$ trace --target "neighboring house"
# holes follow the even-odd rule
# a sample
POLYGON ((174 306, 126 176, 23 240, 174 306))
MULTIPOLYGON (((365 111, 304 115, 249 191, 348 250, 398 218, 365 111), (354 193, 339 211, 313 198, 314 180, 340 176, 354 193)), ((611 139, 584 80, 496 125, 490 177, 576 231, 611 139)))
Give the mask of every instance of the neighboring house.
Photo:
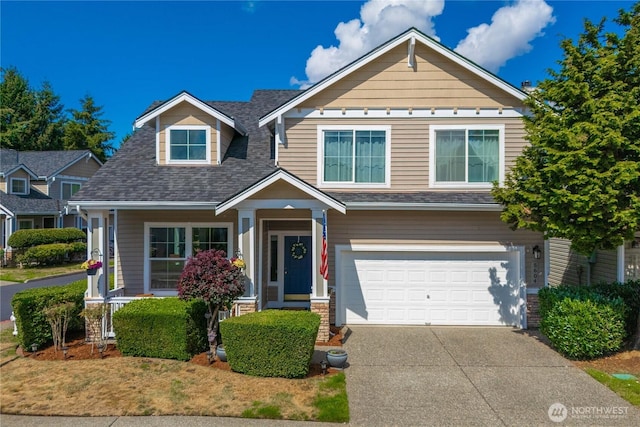
POLYGON ((1 235, 0 246, 10 254, 11 249, 7 242, 12 233, 20 229, 31 229, 72 227, 85 228, 86 224, 77 213, 66 209, 66 203, 88 180, 103 164, 88 150, 48 151, 21 151, 1 148, 0 153, 0 213, 1 235))
POLYGON ((256 90, 249 102, 206 102, 185 91, 166 101, 155 103, 134 121, 138 130, 71 200, 88 215, 90 249, 108 253, 109 210, 114 210, 116 291, 105 291, 108 269, 88 281, 88 303, 108 300, 116 308, 140 294, 176 295, 176 282, 187 259, 199 249, 219 248, 246 261, 247 291, 235 308, 240 312, 286 307, 305 307, 323 316, 319 339, 329 338, 329 324, 504 325, 526 327, 526 296, 543 286, 543 235, 528 231, 512 231, 500 218, 501 208, 489 194, 493 181, 501 181, 525 145, 523 121, 525 93, 412 28, 304 91, 256 90), (324 212, 328 245, 328 281, 320 274, 324 212))
POLYGON ((615 250, 597 250, 594 255, 587 257, 576 253, 570 249, 570 241, 562 239, 549 239, 548 246, 548 261, 549 269, 548 282, 551 286, 563 284, 572 285, 596 284, 600 282, 624 282, 628 280, 640 280, 640 230, 635 233, 635 239, 626 242, 615 250))

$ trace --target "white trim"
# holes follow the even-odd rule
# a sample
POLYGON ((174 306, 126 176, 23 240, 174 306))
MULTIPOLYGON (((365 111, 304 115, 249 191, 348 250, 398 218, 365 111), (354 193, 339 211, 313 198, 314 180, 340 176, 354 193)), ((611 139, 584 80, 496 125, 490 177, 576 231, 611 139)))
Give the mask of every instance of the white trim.
POLYGON ((170 125, 164 128, 165 136, 165 148, 166 164, 171 165, 188 165, 211 164, 211 125, 170 125), (178 159, 176 160, 171 159, 171 130, 201 130, 205 132, 206 140, 205 159, 191 160, 178 159))
POLYGON ((236 127, 234 119, 224 114, 218 110, 201 101, 193 96, 186 92, 182 92, 163 104, 137 119, 134 124, 135 127, 140 128, 146 123, 152 119, 157 117, 174 107, 183 102, 186 102, 221 121, 226 124, 235 129, 236 127))
POLYGON ((617 261, 616 270, 617 282, 621 283, 625 282, 625 247, 624 243, 617 247, 617 261))
POLYGON ((331 75, 260 119, 258 124, 259 128, 273 121, 277 116, 288 112, 349 74, 361 68, 401 44, 408 41, 413 37, 418 41, 479 77, 520 100, 525 100, 528 95, 500 79, 496 76, 446 47, 433 39, 413 28, 366 54, 346 67, 331 75))
POLYGON ((119 277, 118 273, 119 263, 118 231, 118 225, 119 213, 117 209, 113 209, 113 228, 114 232, 113 234, 114 238, 113 242, 114 256, 114 289, 119 289, 119 277))
POLYGON ((352 188, 365 189, 380 188, 390 188, 391 184, 391 125, 319 125, 317 128, 317 181, 319 184, 319 188, 352 188), (360 131, 385 131, 385 182, 381 183, 372 183, 366 182, 358 183, 354 181, 349 182, 331 181, 324 181, 324 132, 327 131, 351 131, 353 134, 353 155, 352 159, 353 165, 353 172, 355 177, 355 151, 356 147, 355 132, 360 131))
POLYGON ((221 164, 221 121, 218 119, 216 119, 216 129, 215 127, 216 133, 216 164, 221 164))
POLYGON ((63 180, 76 181, 80 181, 85 182, 89 180, 91 178, 85 177, 74 176, 64 175, 59 175, 57 176, 47 180, 48 184, 57 180, 58 179, 63 180))
MULTIPOLYGON (((266 303, 277 307, 286 306, 287 303, 284 299, 284 267, 285 251, 284 238, 287 236, 306 236, 311 237, 313 246, 313 237, 311 232, 303 230, 276 230, 274 231, 268 231, 267 236, 268 241, 267 250, 267 270, 266 274, 267 278, 266 282, 267 286, 277 287, 278 295, 277 301, 267 301, 266 303), (277 279, 275 282, 270 280, 271 254, 271 250, 270 245, 272 236, 277 236, 277 251, 278 255, 277 272, 277 279)), ((311 218, 291 218, 287 220, 311 221, 311 218)), ((266 218, 261 221, 273 221, 274 219, 270 218, 266 218)), ((300 305, 296 303, 291 306, 300 305)), ((312 281, 313 279, 313 270, 312 272, 312 281)), ((313 252, 309 255, 313 256, 313 252)))
POLYGON ((305 118, 309 119, 313 118, 322 119, 376 119, 415 118, 431 118, 435 119, 448 118, 490 118, 494 119, 513 118, 521 118, 527 114, 519 109, 507 108, 479 108, 423 107, 413 108, 377 108, 364 107, 360 108, 308 108, 294 109, 285 113, 282 117, 300 119, 305 118))
POLYGON ((77 201, 73 203, 85 209, 138 209, 142 208, 150 210, 167 210, 178 209, 182 210, 186 209, 213 210, 218 202, 212 201, 207 201, 207 202, 187 200, 181 201, 159 201, 77 201))
MULTIPOLYGON (((158 227, 175 228, 185 228, 185 254, 184 258, 176 258, 177 261, 186 261, 192 254, 192 229, 200 227, 203 228, 227 228, 228 249, 227 257, 233 256, 234 250, 234 245, 233 222, 145 222, 144 224, 143 285, 144 293, 152 293, 158 296, 177 296, 177 289, 173 290, 161 290, 151 289, 150 284, 150 228, 158 227)), ((164 258, 159 259, 164 261, 164 258)))
POLYGON ((431 124, 429 127, 429 188, 446 188, 453 189, 457 188, 470 189, 492 189, 492 182, 484 183, 472 183, 468 182, 468 155, 467 149, 468 145, 468 130, 499 130, 499 160, 498 169, 499 173, 498 177, 499 185, 503 186, 505 174, 505 124, 472 124, 450 125, 437 125, 431 124), (465 130, 465 179, 467 182, 436 182, 436 145, 435 132, 438 130, 465 130))
MULTIPOLYGON (((249 187, 237 195, 219 204, 215 209, 216 215, 219 215, 227 210, 235 207, 252 196, 278 181, 284 181, 321 202, 326 205, 326 207, 335 209, 344 214, 346 211, 344 205, 296 177, 283 170, 279 170, 260 181, 249 187)), ((251 203, 245 206, 253 206, 256 201, 252 199, 251 203)))
POLYGON ((28 178, 11 177, 9 181, 9 194, 20 195, 28 195, 30 191, 30 182, 29 178, 28 178), (19 181, 24 182, 25 188, 24 192, 18 192, 14 191, 13 186, 15 181, 19 181))
POLYGON ((314 199, 249 199, 237 204, 234 208, 241 209, 288 209, 286 210, 295 209, 323 209, 326 205, 314 199))
MULTIPOLYGON (((75 164, 76 163, 82 160, 87 160, 92 159, 97 162, 100 167, 104 164, 96 157, 95 157, 91 151, 87 151, 77 158, 49 175, 48 178, 54 177, 58 176, 59 173, 75 164)), ((39 178, 47 178, 47 176, 43 176, 39 178)))
MULTIPOLYGON (((524 260, 525 246, 506 246, 498 244, 493 245, 489 244, 462 244, 458 245, 446 244, 419 244, 415 245, 397 244, 391 244, 345 244, 335 245, 335 271, 336 307, 335 319, 338 326, 345 324, 346 320, 343 316, 342 310, 344 285, 341 282, 341 276, 343 256, 343 252, 433 252, 472 253, 483 253, 487 252, 496 253, 501 253, 518 252, 518 278, 521 288, 526 286, 526 276, 524 260)), ((525 304, 521 307, 520 322, 519 328, 526 328, 526 299, 525 304)))
MULTIPOLYGON (((160 133, 161 135, 160 128, 161 124, 160 119, 160 115, 156 116, 155 124, 156 134, 155 132, 156 148, 156 164, 160 164, 160 133)), ((165 151, 167 146, 166 141, 166 136, 165 139, 165 151)))
POLYGON ((16 219, 17 230, 26 229, 34 229, 34 219, 32 218, 27 218, 23 219, 17 218, 16 219), (23 222, 28 222, 32 225, 28 228, 26 228, 20 227, 20 223, 23 222))
POLYGON ((39 177, 25 165, 24 164, 20 164, 15 167, 5 172, 0 172, 0 177, 8 177, 12 174, 21 169, 25 171, 32 178, 37 180, 39 177))

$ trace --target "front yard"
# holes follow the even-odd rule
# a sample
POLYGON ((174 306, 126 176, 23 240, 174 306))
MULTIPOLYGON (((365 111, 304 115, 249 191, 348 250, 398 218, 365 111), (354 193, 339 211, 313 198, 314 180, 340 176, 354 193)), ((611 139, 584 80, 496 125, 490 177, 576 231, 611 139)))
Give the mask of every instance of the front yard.
POLYGON ((1 334, 2 364, 0 374, 2 378, 0 412, 8 414, 94 416, 143 415, 196 415, 348 422, 348 407, 344 374, 340 372, 325 376, 318 374, 295 380, 253 377, 194 363, 152 358, 116 357, 97 358, 89 360, 39 360, 28 357, 19 357, 13 360, 15 352, 10 329, 1 334))

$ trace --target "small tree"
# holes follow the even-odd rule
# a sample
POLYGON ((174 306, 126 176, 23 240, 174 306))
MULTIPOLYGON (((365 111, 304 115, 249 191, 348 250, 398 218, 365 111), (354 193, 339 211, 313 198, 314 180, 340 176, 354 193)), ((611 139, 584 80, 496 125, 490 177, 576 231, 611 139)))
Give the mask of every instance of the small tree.
POLYGON ((66 332, 70 318, 75 308, 75 304, 72 302, 64 302, 45 308, 43 312, 51 327, 55 352, 66 345, 66 332))
POLYGON ((226 252, 219 250, 209 250, 199 252, 188 260, 179 280, 178 285, 178 296, 182 299, 200 298, 207 304, 207 333, 211 351, 215 352, 217 344, 218 322, 218 314, 221 309, 227 309, 231 308, 233 301, 244 294, 245 288, 242 270, 244 263, 240 260, 226 258, 226 252))

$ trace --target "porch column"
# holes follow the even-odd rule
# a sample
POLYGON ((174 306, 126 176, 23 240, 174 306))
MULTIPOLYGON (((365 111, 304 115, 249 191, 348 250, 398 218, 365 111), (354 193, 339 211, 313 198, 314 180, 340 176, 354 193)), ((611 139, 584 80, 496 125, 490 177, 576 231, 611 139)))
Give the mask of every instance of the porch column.
MULTIPOLYGON (((241 314, 252 312, 257 310, 257 297, 258 295, 256 283, 257 272, 255 236, 255 209, 240 209, 238 212, 238 224, 237 228, 238 236, 238 250, 242 255, 242 257, 245 262, 245 286, 246 288, 244 296, 238 299, 239 309, 241 314)), ((234 257, 234 254, 229 255, 234 257)))
POLYGON ((312 238, 313 246, 312 269, 312 293, 310 299, 310 305, 311 311, 320 315, 321 319, 321 323, 317 340, 320 341, 328 341, 330 328, 329 319, 329 312, 330 298, 328 292, 328 281, 324 279, 320 272, 323 234, 323 210, 312 210, 312 238))
POLYGON ((109 234, 109 211, 94 211, 88 214, 87 229, 87 259, 101 261, 103 265, 94 276, 87 276, 87 288, 86 301, 97 300, 103 301, 107 297, 109 289, 109 234))

